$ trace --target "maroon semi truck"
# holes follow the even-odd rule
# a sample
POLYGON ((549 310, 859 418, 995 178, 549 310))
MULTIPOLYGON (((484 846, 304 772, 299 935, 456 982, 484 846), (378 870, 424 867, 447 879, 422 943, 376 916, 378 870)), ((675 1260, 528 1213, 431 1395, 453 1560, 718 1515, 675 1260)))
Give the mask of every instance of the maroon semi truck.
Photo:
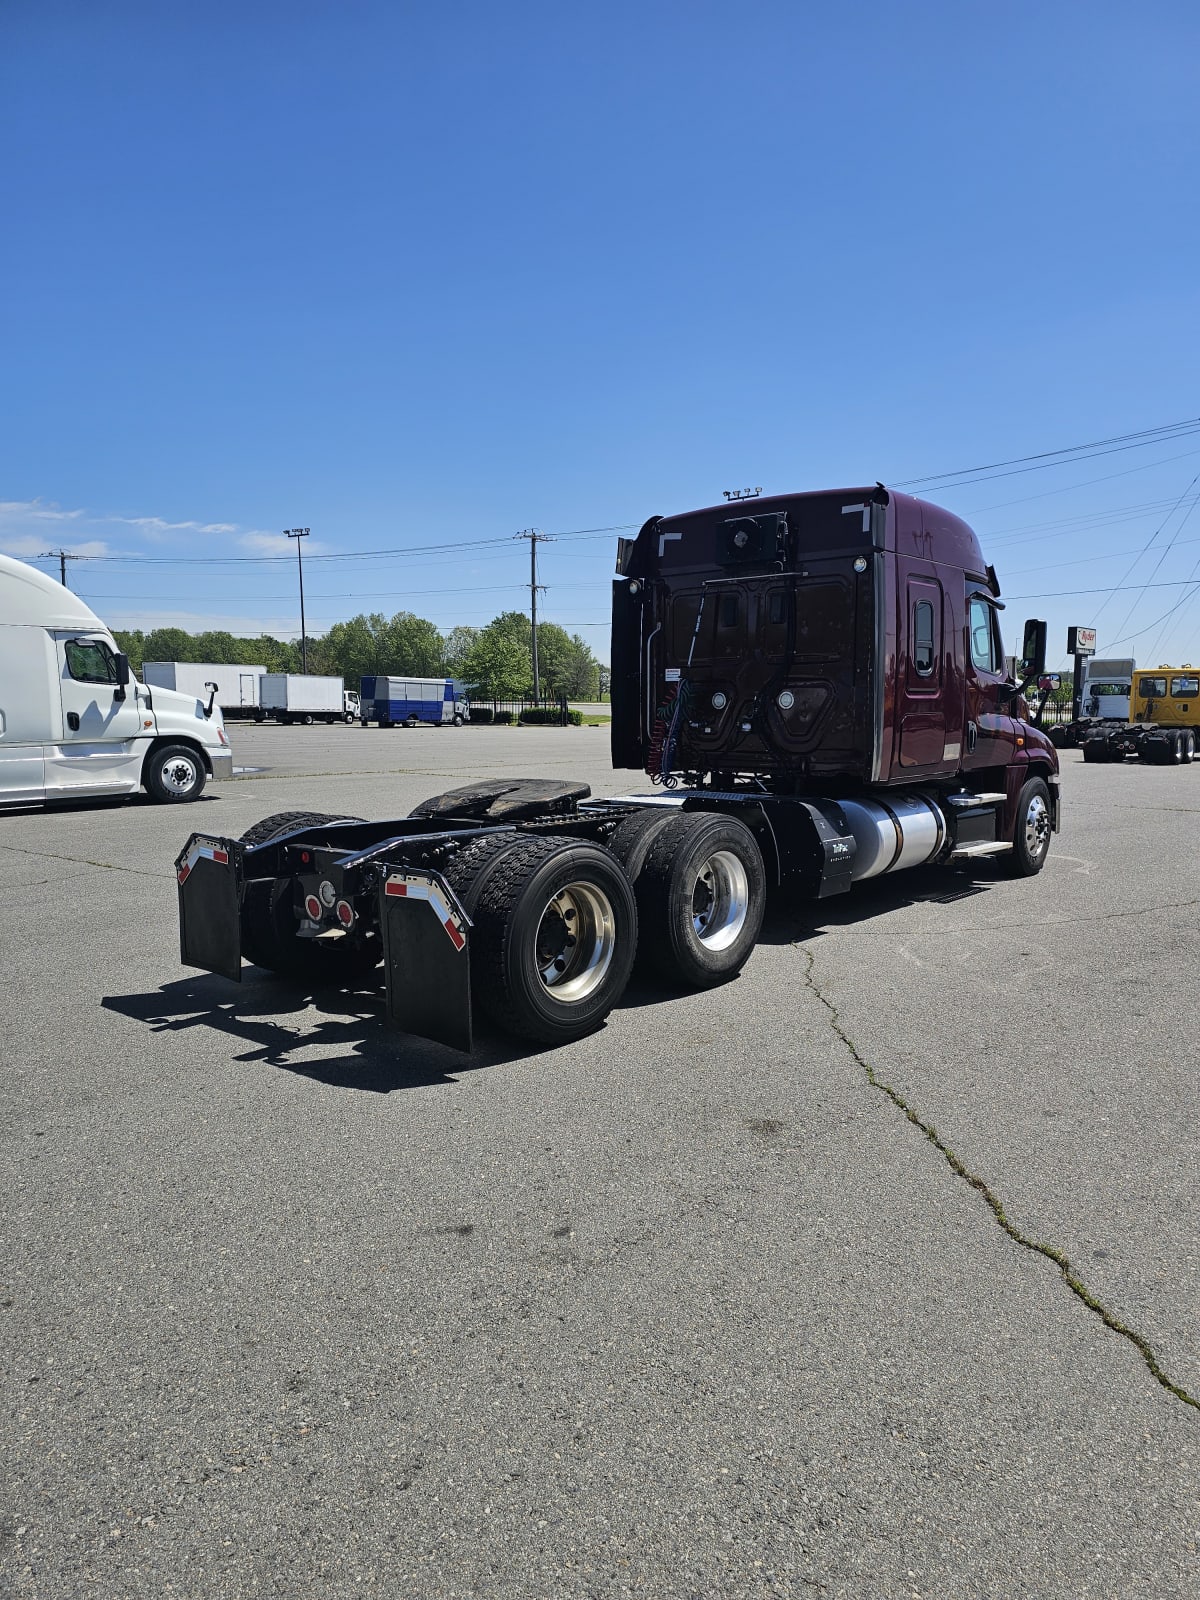
POLYGON ((635 961, 673 984, 703 988, 733 978, 753 951, 771 888, 826 898, 888 871, 992 856, 1017 876, 1040 872, 1059 818, 1059 765, 1054 745, 1027 721, 1022 688, 1045 670, 1045 623, 1026 623, 1018 682, 1007 675, 999 623, 1000 587, 969 526, 943 509, 878 485, 733 503, 646 522, 635 540, 621 540, 612 602, 612 764, 649 775, 654 791, 595 801, 584 783, 493 779, 430 798, 406 818, 377 821, 294 812, 269 817, 238 840, 194 833, 177 862, 182 961, 240 980, 243 960, 308 983, 361 981, 382 964, 387 1016, 402 1029, 469 1051, 476 1006, 512 1033, 554 1044, 597 1028, 621 995, 635 961))

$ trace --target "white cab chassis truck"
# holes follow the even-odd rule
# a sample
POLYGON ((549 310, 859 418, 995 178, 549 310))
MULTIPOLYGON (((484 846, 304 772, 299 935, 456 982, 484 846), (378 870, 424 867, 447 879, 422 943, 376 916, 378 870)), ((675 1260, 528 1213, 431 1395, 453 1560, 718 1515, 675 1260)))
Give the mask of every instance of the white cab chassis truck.
POLYGON ((344 680, 340 677, 305 674, 265 673, 261 682, 261 708, 264 715, 285 724, 294 723, 310 725, 316 722, 332 723, 339 721, 353 723, 357 717, 356 696, 353 708, 344 688, 344 680))
POLYGON ((180 802, 198 798, 209 778, 232 778, 232 755, 219 708, 195 696, 139 684, 105 624, 71 591, 30 565, 0 554, 0 807, 131 794, 143 788, 157 802, 180 802))

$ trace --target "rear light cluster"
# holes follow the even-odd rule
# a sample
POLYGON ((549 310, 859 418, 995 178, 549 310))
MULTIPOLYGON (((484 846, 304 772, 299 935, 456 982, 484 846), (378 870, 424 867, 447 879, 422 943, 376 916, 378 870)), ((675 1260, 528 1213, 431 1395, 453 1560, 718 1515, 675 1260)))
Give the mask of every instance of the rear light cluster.
POLYGON ((353 928, 358 918, 351 903, 346 898, 338 898, 335 886, 326 879, 319 886, 318 894, 307 894, 304 904, 307 917, 314 923, 322 923, 331 909, 340 925, 346 932, 353 928))

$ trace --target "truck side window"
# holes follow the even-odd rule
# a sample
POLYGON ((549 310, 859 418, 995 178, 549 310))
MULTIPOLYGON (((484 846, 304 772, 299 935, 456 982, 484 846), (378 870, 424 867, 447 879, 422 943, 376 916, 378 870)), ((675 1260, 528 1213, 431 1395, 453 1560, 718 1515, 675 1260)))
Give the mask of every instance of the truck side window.
POLYGON ((1166 696, 1167 682, 1166 677, 1143 677, 1138 684, 1138 693, 1144 698, 1162 698, 1166 696))
POLYGON ((980 670, 993 673, 996 669, 996 656, 994 651, 993 610, 985 601, 973 597, 969 603, 969 624, 971 657, 973 665, 980 670))
POLYGON ((117 679, 115 658, 107 645, 102 641, 70 640, 65 642, 64 650, 68 672, 73 680, 88 683, 115 684, 117 679))
POLYGON ((1177 697, 1195 697, 1200 696, 1200 677, 1192 676, 1178 676, 1171 679, 1171 695, 1177 697))
POLYGON ((935 662, 934 651, 933 605, 928 601, 919 601, 914 605, 913 622, 913 663, 918 675, 924 677, 933 676, 935 662))

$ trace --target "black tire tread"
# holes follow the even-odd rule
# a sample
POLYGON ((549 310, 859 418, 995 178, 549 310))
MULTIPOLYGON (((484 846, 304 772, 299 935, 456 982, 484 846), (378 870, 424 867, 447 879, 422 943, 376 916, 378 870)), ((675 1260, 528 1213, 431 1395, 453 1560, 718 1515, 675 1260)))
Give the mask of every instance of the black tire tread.
POLYGON ((253 846, 257 846, 289 833, 327 823, 352 822, 363 822, 363 818, 297 811, 274 814, 253 825, 240 836, 240 842, 253 846))
POLYGON ((682 813, 674 806, 639 810, 622 819, 613 832, 608 847, 623 865, 631 881, 636 885, 654 841, 667 825, 682 813))
MULTIPOLYGON (((723 823, 738 820, 718 813, 686 812, 675 814, 672 827, 664 828, 653 840, 638 880, 637 895, 641 936, 639 940, 639 967, 673 984, 685 983, 690 988, 712 987, 735 976, 753 951, 761 925, 765 896, 765 870, 763 876, 763 895, 759 904, 759 918, 754 930, 754 936, 737 966, 722 972, 706 975, 682 970, 673 946, 670 921, 670 883, 677 853, 686 844, 696 818, 717 816, 723 823)), ((749 828, 745 830, 757 847, 749 828)))
MULTIPOLYGON (((547 860, 576 848, 603 852, 619 874, 624 870, 609 850, 586 841, 564 841, 562 837, 548 838, 518 834, 507 840, 486 839, 467 849, 453 866, 457 866, 473 851, 478 850, 471 885, 465 890, 464 905, 472 917, 475 933, 472 945, 472 986, 479 1006, 497 1026, 511 1033, 549 1043, 561 1042, 566 1036, 552 1025, 533 1026, 510 995, 507 976, 514 909, 530 880, 547 860)), ((597 1017, 593 1026, 600 1027, 606 1014, 597 1017)))

